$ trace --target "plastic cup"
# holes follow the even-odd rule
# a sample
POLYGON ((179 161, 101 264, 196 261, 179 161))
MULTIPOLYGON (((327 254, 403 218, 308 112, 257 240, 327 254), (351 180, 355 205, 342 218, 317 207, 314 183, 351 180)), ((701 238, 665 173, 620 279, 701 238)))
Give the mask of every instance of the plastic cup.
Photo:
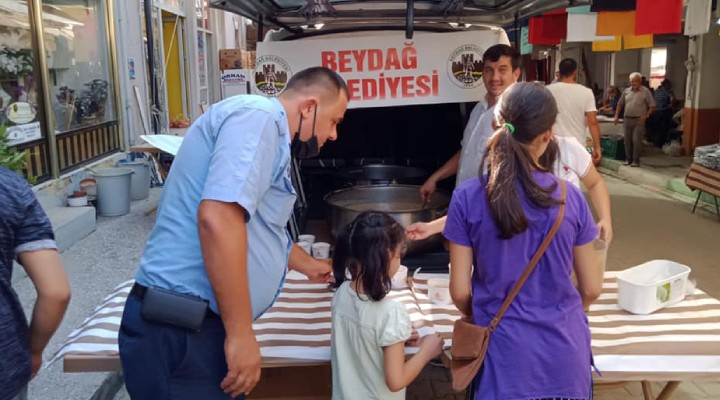
POLYGON ((448 305, 451 303, 451 299, 449 289, 449 279, 436 278, 432 278, 428 280, 428 296, 430 300, 433 304, 440 305, 448 305))
POLYGON ((315 241, 315 235, 309 234, 303 234, 298 236, 298 242, 307 242, 311 244, 313 244, 315 241))
POLYGON ((319 259, 328 259, 330 250, 330 244, 325 242, 316 242, 311 245, 313 257, 319 259))
POLYGON ((297 243, 299 247, 300 247, 306 252, 309 254, 311 254, 311 248, 312 244, 308 242, 302 241, 301 241, 297 243))
POLYGON ((392 289, 403 289, 408 287, 407 283, 407 279, 408 271, 407 267, 401 265, 396 273, 392 278, 392 289))

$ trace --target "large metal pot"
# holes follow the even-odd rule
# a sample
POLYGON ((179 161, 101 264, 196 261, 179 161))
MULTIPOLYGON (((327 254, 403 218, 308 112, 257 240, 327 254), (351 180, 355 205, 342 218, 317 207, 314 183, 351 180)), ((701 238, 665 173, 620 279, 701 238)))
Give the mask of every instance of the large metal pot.
POLYGON ((428 174, 425 170, 414 167, 380 164, 368 164, 368 165, 346 168, 341 170, 336 174, 343 184, 343 186, 358 186, 384 184, 385 185, 403 183, 407 184, 412 183, 421 183, 428 174))
MULTIPOLYGON (((337 190, 327 194, 324 198, 329 207, 329 219, 331 223, 332 233, 334 237, 363 211, 379 211, 388 213, 404 227, 419 221, 428 222, 445 215, 451 197, 446 193, 438 191, 432 197, 431 201, 424 206, 419 193, 419 186, 407 185, 388 185, 384 186, 374 185, 337 190)), ((439 233, 425 240, 408 242, 408 254, 415 254, 433 250, 440 246, 442 242, 442 237, 439 233)))

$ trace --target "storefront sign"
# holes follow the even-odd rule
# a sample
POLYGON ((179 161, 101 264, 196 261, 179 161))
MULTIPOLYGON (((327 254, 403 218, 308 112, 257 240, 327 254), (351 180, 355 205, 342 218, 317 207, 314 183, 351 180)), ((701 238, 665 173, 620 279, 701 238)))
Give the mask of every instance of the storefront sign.
POLYGON ((34 120, 36 115, 36 111, 34 106, 29 103, 25 102, 16 102, 9 105, 6 110, 6 115, 9 120, 16 124, 25 124, 30 122, 34 120))
POLYGON ((258 42, 256 69, 254 75, 256 93, 268 96, 276 96, 283 90, 293 73, 312 66, 325 66, 339 73, 347 82, 351 98, 349 108, 379 107, 401 105, 447 103, 478 101, 486 94, 482 79, 482 55, 487 48, 499 43, 509 44, 505 31, 488 30, 447 33, 418 33, 412 41, 404 39, 404 32, 390 32, 381 36, 359 36, 355 38, 329 39, 317 39, 300 42, 258 42))
POLYGON ((247 94, 251 93, 252 75, 253 75, 252 70, 240 69, 231 69, 229 70, 223 70, 221 74, 221 91, 223 99, 233 96, 243 94, 247 94))
POLYGON ((224 70, 221 75, 221 83, 224 85, 244 85, 250 80, 250 76, 251 72, 246 70, 236 69, 231 70, 224 70))
POLYGON ((13 146, 35 140, 40 139, 42 135, 40 124, 38 121, 33 123, 13 126, 7 128, 6 135, 8 139, 8 145, 13 146))

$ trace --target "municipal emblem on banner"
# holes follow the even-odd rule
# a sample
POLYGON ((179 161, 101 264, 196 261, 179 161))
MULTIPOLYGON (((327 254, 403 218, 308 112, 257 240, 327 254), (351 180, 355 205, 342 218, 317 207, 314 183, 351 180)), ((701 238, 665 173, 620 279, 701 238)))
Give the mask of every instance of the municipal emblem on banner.
POLYGON ((483 84, 482 78, 483 68, 482 57, 484 50, 477 45, 467 44, 459 47, 452 52, 448 60, 447 70, 451 81, 459 87, 467 89, 475 88, 483 84))
POLYGON ((273 55, 259 56, 256 62, 255 75, 255 84, 257 91, 267 96, 277 96, 285 87, 292 73, 289 64, 283 58, 273 55))

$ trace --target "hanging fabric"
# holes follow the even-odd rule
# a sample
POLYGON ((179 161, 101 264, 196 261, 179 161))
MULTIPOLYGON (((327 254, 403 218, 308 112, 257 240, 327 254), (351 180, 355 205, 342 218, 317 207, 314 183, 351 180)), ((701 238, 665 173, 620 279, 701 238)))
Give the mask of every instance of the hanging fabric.
POLYGON ((591 11, 595 12, 604 11, 631 11, 636 9, 636 0, 593 0, 591 8, 591 11))
POLYGON ((657 34, 670 34, 682 32, 682 20, 683 0, 637 0, 637 9, 634 35, 657 34))
POLYGON ((688 36, 701 35, 708 33, 709 31, 711 20, 711 0, 693 0, 688 2, 685 20, 685 29, 684 34, 688 36))
POLYGON ((571 13, 568 16, 567 42, 586 42, 599 41, 614 40, 615 36, 600 36, 596 35, 597 27, 597 13, 589 13, 585 14, 571 13))
POLYGON ((614 40, 608 41, 599 41, 593 42, 592 47, 593 52, 614 52, 622 50, 622 36, 617 36, 614 40))
POLYGON ((610 35, 614 36, 621 35, 634 35, 636 30, 635 27, 636 15, 636 11, 627 11, 625 12, 599 12, 597 15, 597 27, 596 34, 599 36, 606 36, 610 35))
POLYGON ((570 14, 586 14, 591 12, 591 7, 592 6, 589 5, 585 6, 580 6, 570 7, 566 8, 566 11, 570 14))
POLYGON ((529 33, 529 43, 537 45, 559 45, 567 36, 567 22, 568 14, 564 12, 560 14, 544 15, 543 16, 530 18, 529 33))
POLYGON ((654 39, 653 35, 624 35, 623 38, 624 49, 627 50, 635 49, 652 48, 654 45, 654 39))
POLYGON ((529 26, 522 26, 520 34, 521 34, 520 39, 520 51, 521 55, 532 54, 533 50, 533 45, 529 43, 529 26))

